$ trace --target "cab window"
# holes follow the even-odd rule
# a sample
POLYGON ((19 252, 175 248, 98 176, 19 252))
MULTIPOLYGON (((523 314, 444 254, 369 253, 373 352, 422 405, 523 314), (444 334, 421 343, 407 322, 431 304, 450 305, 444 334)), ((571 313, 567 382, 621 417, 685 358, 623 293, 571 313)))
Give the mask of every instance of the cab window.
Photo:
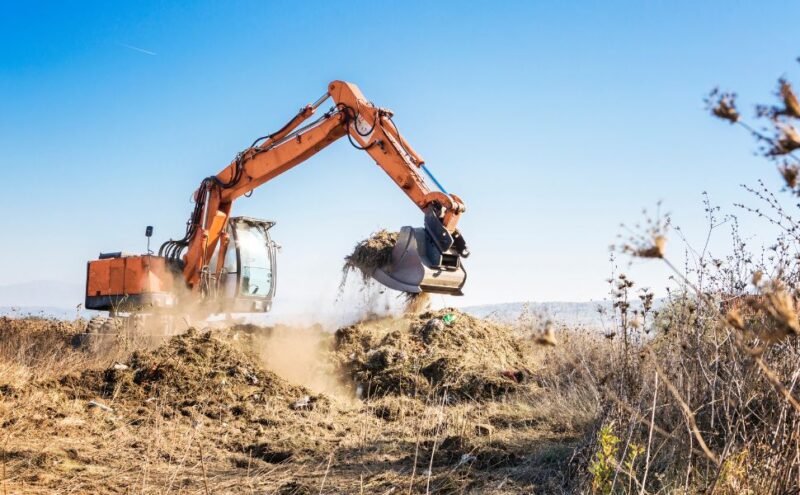
MULTIPOLYGON (((239 252, 241 260, 241 272, 240 276, 241 282, 240 290, 243 295, 264 297, 270 294, 272 283, 272 273, 268 250, 266 233, 261 227, 242 223, 237 226, 237 239, 239 252)), ((226 266, 228 260, 226 255, 226 266)))

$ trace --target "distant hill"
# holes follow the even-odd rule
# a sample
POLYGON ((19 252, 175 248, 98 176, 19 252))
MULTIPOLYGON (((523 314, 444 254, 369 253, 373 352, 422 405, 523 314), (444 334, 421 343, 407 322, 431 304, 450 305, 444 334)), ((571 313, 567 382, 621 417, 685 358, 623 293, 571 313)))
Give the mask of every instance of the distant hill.
POLYGON ((490 319, 506 323, 512 323, 518 320, 525 313, 531 316, 547 319, 570 326, 578 326, 595 329, 601 329, 609 324, 609 317, 612 307, 609 301, 590 301, 588 302, 517 302, 471 306, 460 308, 464 311, 477 317, 490 319), (606 311, 606 315, 602 315, 597 308, 601 308, 606 311))
MULTIPOLYGON (((604 330, 612 325, 612 316, 614 312, 611 301, 591 301, 587 302, 518 302, 471 306, 460 308, 464 311, 481 318, 485 318, 506 323, 514 323, 525 313, 531 316, 547 319, 572 327, 582 327, 590 329, 604 330)), ((641 303, 637 298, 630 302, 632 310, 641 309, 641 303)), ((653 309, 657 310, 664 302, 665 298, 653 300, 653 309)))
POLYGON ((16 284, 4 285, 0 286, 0 315, 18 315, 49 316, 63 318, 74 318, 77 311, 77 305, 84 302, 83 285, 74 283, 43 280, 16 284))
POLYGON ((76 308, 70 309, 61 307, 41 306, 0 306, 0 316, 23 317, 30 317, 53 318, 71 320, 79 316, 86 318, 90 317, 95 312, 81 310, 79 314, 76 308))
MULTIPOLYGON (((77 305, 83 303, 83 294, 84 288, 82 284, 46 280, 0 286, 0 315, 54 317, 72 319, 78 314, 77 305)), ((602 329, 609 324, 609 316, 612 312, 611 303, 607 301, 590 301, 586 302, 518 302, 468 306, 460 309, 475 316, 508 323, 518 320, 523 313, 534 316, 552 320, 570 326, 579 326, 587 328, 602 329), (603 308, 607 315, 601 315, 597 308, 603 308)), ((320 314, 319 307, 309 313, 298 308, 294 308, 298 318, 309 324, 313 321, 330 319, 330 315, 320 314)), ((281 306, 276 306, 276 310, 270 314, 273 319, 280 320, 286 311, 281 310, 281 306)), ((332 328, 350 321, 339 321, 345 318, 334 311, 337 316, 336 321, 332 328)), ((80 314, 86 317, 96 313, 83 310, 80 314)), ((633 301, 634 308, 638 301, 633 301)))
POLYGON ((73 308, 84 300, 83 292, 84 288, 81 284, 66 282, 44 280, 0 286, 0 306, 51 306, 73 308))

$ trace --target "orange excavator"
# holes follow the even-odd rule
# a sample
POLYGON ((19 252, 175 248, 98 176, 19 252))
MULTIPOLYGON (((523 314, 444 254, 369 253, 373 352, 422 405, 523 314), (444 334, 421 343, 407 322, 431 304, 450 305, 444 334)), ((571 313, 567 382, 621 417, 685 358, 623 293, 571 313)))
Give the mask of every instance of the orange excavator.
POLYGON ((368 101, 355 84, 336 80, 328 85, 327 92, 313 104, 307 105, 277 132, 257 139, 218 174, 203 179, 193 196, 194 206, 183 238, 166 241, 155 255, 148 247, 153 228, 147 227, 148 254, 101 253, 99 259, 88 262, 85 308, 106 311, 112 314, 188 307, 208 313, 248 313, 270 311, 276 287, 276 245, 270 236, 271 221, 231 216, 233 202, 306 160, 340 138, 346 137, 355 148, 365 151, 424 213, 424 228, 402 227, 389 263, 374 270, 370 276, 390 288, 411 293, 427 292, 460 295, 467 276, 461 261, 469 252, 456 224, 466 207, 458 196, 448 193, 428 170, 423 160, 405 140, 392 120, 393 113, 368 101), (334 105, 316 120, 305 123, 329 97, 334 105))

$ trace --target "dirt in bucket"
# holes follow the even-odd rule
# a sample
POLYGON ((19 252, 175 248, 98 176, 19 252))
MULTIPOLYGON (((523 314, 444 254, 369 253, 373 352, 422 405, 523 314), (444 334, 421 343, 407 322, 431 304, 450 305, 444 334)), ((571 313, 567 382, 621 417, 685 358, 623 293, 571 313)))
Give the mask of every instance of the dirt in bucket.
POLYGON ((343 269, 345 276, 351 271, 358 270, 365 280, 370 279, 374 270, 391 263, 392 251, 397 241, 398 233, 382 229, 372 234, 370 237, 357 243, 354 248, 352 253, 345 257, 345 262, 343 269))
MULTIPOLYGON (((355 245, 352 253, 345 257, 342 280, 340 284, 340 290, 343 290, 349 274, 354 271, 359 273, 366 288, 368 290, 372 281, 372 275, 376 269, 385 266, 392 261, 392 252, 397 241, 398 233, 381 229, 355 245)), ((430 307, 430 299, 428 294, 407 292, 402 294, 404 312, 408 314, 419 314, 430 307)))

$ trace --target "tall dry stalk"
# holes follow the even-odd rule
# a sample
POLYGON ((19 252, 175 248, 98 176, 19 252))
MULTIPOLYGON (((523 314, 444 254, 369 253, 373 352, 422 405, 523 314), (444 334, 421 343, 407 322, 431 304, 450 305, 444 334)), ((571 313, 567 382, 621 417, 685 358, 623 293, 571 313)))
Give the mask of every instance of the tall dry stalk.
MULTIPOLYGON (((643 325, 630 302, 635 282, 619 274, 611 278, 616 330, 610 336, 619 338, 614 347, 616 368, 601 387, 607 400, 600 421, 614 431, 598 438, 591 449, 595 456, 614 437, 620 448, 606 449, 607 465, 616 465, 614 476, 627 479, 626 483, 612 483, 610 493, 645 493, 698 492, 722 494, 800 493, 800 401, 797 393, 800 323, 800 267, 797 262, 800 245, 800 226, 782 200, 763 183, 748 189, 760 204, 735 206, 779 228, 778 237, 754 253, 743 239, 735 215, 723 215, 704 193, 704 207, 709 229, 699 249, 694 248, 679 228, 671 226, 668 215, 649 216, 638 228, 630 229, 619 247, 628 255, 664 264, 671 271, 673 284, 661 305, 643 325), (714 238, 724 228, 730 228, 732 248, 729 254, 714 257, 714 238), (684 263, 671 261, 667 247, 671 238, 684 241, 684 263), (629 455, 646 445, 642 459, 629 455)), ((714 91, 707 101, 713 115, 744 128, 755 137, 765 158, 776 163, 787 192, 800 197, 800 160, 793 153, 800 148, 800 105, 789 81, 779 80, 777 105, 758 107, 757 114, 765 125, 748 124, 736 106, 736 95, 714 91)), ((602 487, 602 470, 595 470, 593 488, 602 487)))

